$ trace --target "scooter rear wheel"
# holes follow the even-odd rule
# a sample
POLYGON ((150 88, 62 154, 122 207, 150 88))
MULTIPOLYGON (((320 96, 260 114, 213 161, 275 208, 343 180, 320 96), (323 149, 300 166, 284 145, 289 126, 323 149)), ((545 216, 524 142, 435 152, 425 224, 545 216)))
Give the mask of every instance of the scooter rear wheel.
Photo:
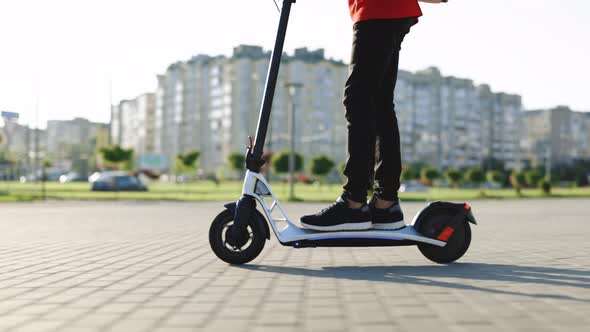
POLYGON ((253 222, 249 222, 246 230, 248 238, 246 242, 239 246, 232 246, 228 241, 228 231, 234 222, 234 216, 232 211, 226 209, 215 218, 210 227, 209 234, 209 240, 211 248, 218 258, 230 264, 234 264, 238 265, 247 263, 255 259, 263 249, 266 241, 264 230, 260 228, 259 223, 253 222))
MULTIPOLYGON (((440 247, 433 245, 423 243, 417 246, 421 253, 430 260, 439 264, 449 264, 461 258, 467 251, 471 242, 471 230, 468 222, 466 221, 460 225, 462 226, 457 228, 450 238, 449 238, 445 247, 440 247)), ((429 227, 428 223, 423 223, 420 227, 429 227)), ((417 230, 424 234, 423 230, 417 230)))

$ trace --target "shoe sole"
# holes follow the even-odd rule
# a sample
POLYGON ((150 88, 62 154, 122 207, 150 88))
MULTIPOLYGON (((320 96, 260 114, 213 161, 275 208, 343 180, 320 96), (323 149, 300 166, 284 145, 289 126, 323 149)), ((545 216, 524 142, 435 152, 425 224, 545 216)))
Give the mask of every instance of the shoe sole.
POLYGON ((300 222, 303 227, 313 230, 322 231, 350 231, 367 230, 371 229, 372 225, 373 225, 371 221, 367 221, 369 222, 349 223, 342 224, 330 226, 322 226, 310 225, 303 222, 300 222))
POLYGON ((404 221, 397 221, 399 222, 389 223, 373 223, 372 228, 372 229, 383 230, 397 230, 402 229, 406 226, 404 221))

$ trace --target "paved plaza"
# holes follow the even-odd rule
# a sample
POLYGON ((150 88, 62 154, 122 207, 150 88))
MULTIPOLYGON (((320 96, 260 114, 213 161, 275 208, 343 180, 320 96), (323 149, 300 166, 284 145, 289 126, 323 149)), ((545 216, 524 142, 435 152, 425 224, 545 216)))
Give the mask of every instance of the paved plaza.
MULTIPOLYGON (((210 250, 207 236, 210 222, 222 207, 221 203, 119 202, 44 202, 0 205, 0 331, 233 331, 587 331, 590 324, 590 199, 540 199, 513 201, 476 201, 471 204, 479 222, 474 228, 471 250, 458 262, 447 266, 434 264, 423 257, 415 247, 385 248, 338 248, 294 249, 282 247, 273 235, 258 260, 241 267, 230 266, 218 260, 210 250)), ((294 216, 315 211, 325 204, 287 204, 287 211, 294 216)), ((404 203, 405 212, 409 217, 421 208, 422 203, 404 203)))

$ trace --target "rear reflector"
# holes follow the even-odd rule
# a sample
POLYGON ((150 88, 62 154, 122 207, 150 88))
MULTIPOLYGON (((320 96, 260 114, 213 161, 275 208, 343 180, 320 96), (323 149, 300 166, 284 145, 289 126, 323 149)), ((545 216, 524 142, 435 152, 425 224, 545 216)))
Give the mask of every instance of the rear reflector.
POLYGON ((453 227, 447 226, 439 235, 437 238, 438 240, 443 241, 447 241, 454 232, 455 231, 453 227))
POLYGON ((465 203, 464 208, 466 210, 470 210, 471 208, 469 204, 465 203))

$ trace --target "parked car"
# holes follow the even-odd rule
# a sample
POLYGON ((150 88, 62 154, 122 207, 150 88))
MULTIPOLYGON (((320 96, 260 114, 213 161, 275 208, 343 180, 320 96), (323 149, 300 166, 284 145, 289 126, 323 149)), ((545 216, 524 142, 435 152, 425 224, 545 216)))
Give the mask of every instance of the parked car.
POLYGON ((95 191, 146 191, 148 190, 147 186, 140 181, 137 177, 128 175, 102 175, 92 183, 92 190, 95 191))
POLYGON ((59 178, 59 182, 63 183, 70 182, 85 182, 89 179, 88 178, 81 176, 78 173, 74 172, 69 172, 69 173, 61 175, 59 178))
POLYGON ((115 176, 119 176, 130 175, 126 172, 122 171, 102 171, 100 172, 95 172, 88 177, 88 181, 92 183, 96 181, 101 178, 105 178, 115 176))

